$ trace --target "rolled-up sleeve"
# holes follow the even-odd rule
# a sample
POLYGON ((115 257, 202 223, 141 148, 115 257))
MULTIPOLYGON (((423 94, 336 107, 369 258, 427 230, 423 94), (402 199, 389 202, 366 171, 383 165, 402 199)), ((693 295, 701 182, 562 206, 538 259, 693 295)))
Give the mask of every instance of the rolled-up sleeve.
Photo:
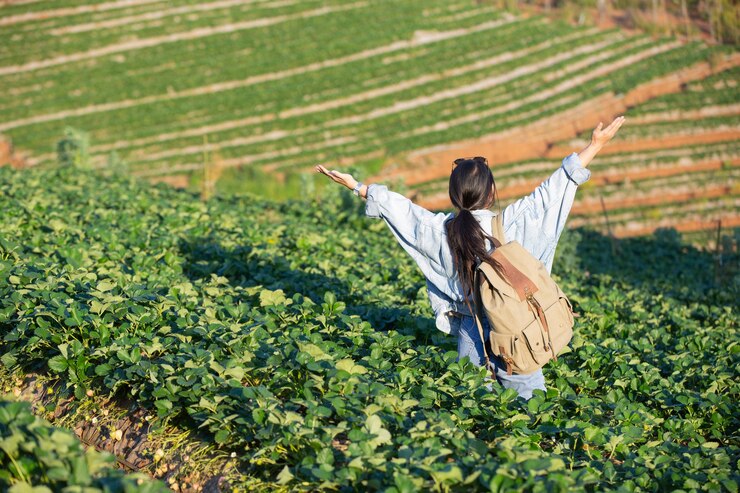
POLYGON ((581 185, 589 179, 591 175, 591 171, 581 165, 580 159, 577 153, 574 152, 562 160, 562 167, 569 179, 577 185, 581 185))
POLYGON ((375 184, 370 184, 367 189, 367 200, 365 206, 365 215, 372 218, 380 218, 381 216, 380 204, 381 204, 380 196, 388 192, 387 187, 375 184))

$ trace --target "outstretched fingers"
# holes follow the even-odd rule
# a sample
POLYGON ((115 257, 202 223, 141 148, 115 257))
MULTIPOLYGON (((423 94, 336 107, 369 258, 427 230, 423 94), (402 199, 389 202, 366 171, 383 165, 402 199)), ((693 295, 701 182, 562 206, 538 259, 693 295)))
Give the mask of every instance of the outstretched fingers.
POLYGON ((609 126, 605 130, 611 139, 613 137, 625 121, 625 116, 619 116, 613 120, 609 126))

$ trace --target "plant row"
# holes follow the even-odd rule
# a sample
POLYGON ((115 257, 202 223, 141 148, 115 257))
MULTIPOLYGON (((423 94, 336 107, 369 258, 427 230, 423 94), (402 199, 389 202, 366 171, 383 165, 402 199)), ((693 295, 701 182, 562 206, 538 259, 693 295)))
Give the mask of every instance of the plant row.
POLYGON ((381 222, 362 218, 360 204, 352 195, 333 188, 320 199, 274 204, 247 196, 201 202, 189 194, 113 176, 105 178, 72 167, 20 173, 0 168, 0 362, 15 372, 39 371, 57 375, 70 398, 93 389, 96 395, 129 395, 168 421, 202 429, 213 441, 239 458, 244 483, 264 489, 369 491, 473 490, 593 491, 737 490, 738 449, 735 404, 740 397, 734 349, 737 338, 737 284, 718 285, 713 277, 713 255, 683 245, 673 233, 618 243, 586 229, 564 233, 556 261, 556 275, 581 314, 571 350, 545 368, 548 390, 525 402, 494 384, 487 389, 484 371, 457 359, 455 339, 436 332, 420 274, 381 222))
POLYGON ((2 399, 0 405, 0 488, 9 493, 49 493, 53 491, 83 491, 91 493, 155 493, 171 491, 162 483, 154 480, 143 474, 126 474, 116 467, 116 461, 112 455, 85 448, 71 431, 54 427, 33 414, 30 404, 2 399))

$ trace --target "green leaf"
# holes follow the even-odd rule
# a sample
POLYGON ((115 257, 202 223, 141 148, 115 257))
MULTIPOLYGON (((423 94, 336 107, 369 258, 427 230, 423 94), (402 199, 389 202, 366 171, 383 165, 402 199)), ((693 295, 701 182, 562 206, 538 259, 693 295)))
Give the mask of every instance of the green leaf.
POLYGON ((332 448, 324 448, 319 451, 316 457, 317 464, 334 464, 334 456, 332 448))
POLYGON ((112 365, 105 363, 107 364, 101 364, 96 366, 94 371, 96 375, 100 376, 104 376, 110 373, 113 369, 112 365))
POLYGON ((96 289, 101 292, 106 292, 111 290, 115 288, 116 287, 116 283, 110 280, 103 280, 97 283, 96 289))
POLYGON ((310 355, 315 361, 328 360, 332 360, 331 356, 327 355, 321 348, 314 344, 310 343, 298 343, 298 346, 301 351, 306 353, 310 355))
POLYGON ((58 355, 49 359, 48 363, 48 367, 53 371, 57 373, 61 373, 67 370, 68 366, 68 361, 64 356, 58 355))
POLYGON ((220 430, 215 434, 214 438, 216 442, 216 443, 221 444, 225 443, 228 439, 231 433, 227 430, 220 430))
POLYGON ((287 299, 282 289, 280 289, 273 291, 265 289, 260 294, 260 306, 264 307, 271 306, 279 306, 287 304, 287 299))
POLYGON ((351 374, 365 374, 369 371, 364 366, 356 364, 353 359, 346 358, 341 360, 336 363, 336 367, 337 369, 346 371, 351 374))
POLYGON ((16 355, 15 357, 14 353, 8 352, 0 356, 0 362, 7 368, 12 368, 16 365, 17 361, 16 355))
POLYGON ((392 436, 383 426, 381 418, 376 413, 367 417, 365 423, 366 431, 375 437, 367 441, 373 449, 378 446, 391 443, 392 436))

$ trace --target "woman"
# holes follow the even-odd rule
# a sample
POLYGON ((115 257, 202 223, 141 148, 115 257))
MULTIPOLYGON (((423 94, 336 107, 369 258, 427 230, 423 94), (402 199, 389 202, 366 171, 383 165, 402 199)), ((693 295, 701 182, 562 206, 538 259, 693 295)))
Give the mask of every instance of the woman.
MULTIPOLYGON (((467 306, 472 299, 474 266, 476 258, 489 259, 492 218, 496 215, 488 209, 493 205, 496 194, 495 181, 484 157, 456 159, 450 178, 449 195, 456 212, 452 214, 433 213, 381 185, 364 185, 348 174, 316 165, 316 170, 366 199, 366 216, 383 218, 401 245, 414 259, 426 277, 429 296, 439 330, 457 335, 459 359, 467 357, 477 366, 484 366, 484 350, 475 321, 467 306)), ((516 240, 550 270, 558 240, 573 202, 577 186, 590 179, 590 171, 586 169, 593 158, 616 133, 625 120, 620 116, 604 129, 600 122, 593 132, 590 144, 581 151, 567 156, 560 167, 531 194, 507 206, 501 214, 506 241, 516 240)), ((523 399, 530 399, 534 389, 546 389, 541 369, 526 375, 507 375, 504 363, 494 356, 490 361, 495 367, 496 379, 504 388, 514 388, 523 399)), ((489 330, 486 322, 484 335, 487 339, 489 330)))

